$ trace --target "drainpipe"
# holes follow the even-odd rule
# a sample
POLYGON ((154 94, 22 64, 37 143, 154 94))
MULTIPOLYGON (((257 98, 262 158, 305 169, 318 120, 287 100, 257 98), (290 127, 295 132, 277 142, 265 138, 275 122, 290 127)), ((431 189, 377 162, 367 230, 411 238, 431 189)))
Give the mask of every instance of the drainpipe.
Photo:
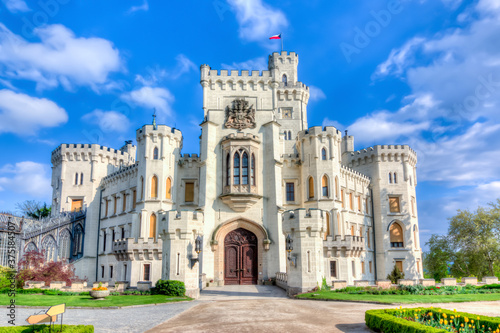
POLYGON ((377 269, 377 258, 376 245, 375 228, 374 211, 374 207, 373 198, 374 200, 373 194, 373 190, 371 186, 370 188, 371 202, 372 222, 373 238, 374 258, 375 282, 376 281, 378 280, 377 269))
POLYGON ((98 225, 97 245, 96 248, 96 266, 95 281, 98 281, 98 267, 99 249, 100 229, 101 219, 101 214, 102 198, 102 194, 104 190, 104 188, 102 188, 100 192, 99 210, 98 225))

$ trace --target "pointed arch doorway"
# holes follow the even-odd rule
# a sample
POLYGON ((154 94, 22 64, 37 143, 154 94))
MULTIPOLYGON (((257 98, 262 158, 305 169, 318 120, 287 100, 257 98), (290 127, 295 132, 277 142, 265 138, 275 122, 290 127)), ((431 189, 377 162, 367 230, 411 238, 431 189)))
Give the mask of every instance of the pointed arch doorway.
POLYGON ((258 240, 255 234, 243 228, 238 228, 228 233, 224 240, 224 285, 244 285, 257 284, 258 274, 258 240))

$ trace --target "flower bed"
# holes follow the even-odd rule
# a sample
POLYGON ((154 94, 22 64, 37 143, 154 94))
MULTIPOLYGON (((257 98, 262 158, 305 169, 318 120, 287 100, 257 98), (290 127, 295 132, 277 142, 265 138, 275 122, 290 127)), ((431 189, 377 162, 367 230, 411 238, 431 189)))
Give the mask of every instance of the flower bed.
POLYGON ((358 294, 389 295, 442 295, 465 294, 483 294, 500 293, 500 288, 496 285, 485 285, 480 287, 471 285, 461 286, 428 286, 428 287, 420 285, 400 285, 395 288, 385 289, 369 287, 347 287, 342 289, 338 289, 334 291, 339 293, 358 294))
POLYGON ((377 332, 390 333, 408 332, 409 333, 445 333, 449 332, 460 333, 473 333, 500 332, 500 318, 489 317, 466 313, 430 307, 431 308, 408 308, 373 310, 366 311, 365 316, 366 325, 371 329, 377 332))

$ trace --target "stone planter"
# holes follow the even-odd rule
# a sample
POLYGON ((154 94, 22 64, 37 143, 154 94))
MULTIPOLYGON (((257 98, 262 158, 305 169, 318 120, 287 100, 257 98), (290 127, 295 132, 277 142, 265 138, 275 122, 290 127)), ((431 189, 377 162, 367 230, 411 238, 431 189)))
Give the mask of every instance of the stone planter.
POLYGON ((102 300, 106 297, 109 296, 110 292, 109 290, 91 290, 90 292, 90 296, 97 300, 102 300))

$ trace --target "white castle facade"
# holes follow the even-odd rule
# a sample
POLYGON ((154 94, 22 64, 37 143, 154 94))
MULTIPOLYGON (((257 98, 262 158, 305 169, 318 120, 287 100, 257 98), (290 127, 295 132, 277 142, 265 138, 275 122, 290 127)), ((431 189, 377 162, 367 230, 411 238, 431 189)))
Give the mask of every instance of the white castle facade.
POLYGON ((101 281, 128 281, 132 287, 143 281, 151 281, 153 285, 159 279, 183 280, 190 294, 195 296, 206 280, 219 284, 255 284, 286 272, 288 288, 293 292, 305 291, 319 285, 324 277, 329 281, 344 280, 351 284, 358 280, 383 280, 396 264, 409 280, 423 277, 416 205, 416 154, 410 147, 401 145, 382 145, 355 151, 353 138, 332 127, 308 127, 307 116, 309 88, 297 79, 298 54, 283 52, 270 54, 268 71, 216 71, 205 65, 201 65, 201 84, 203 91, 203 113, 199 154, 181 154, 183 139, 181 131, 164 125, 145 125, 136 131, 137 146, 129 142, 117 150, 93 144, 62 144, 52 152, 53 212, 86 209, 83 255, 74 261, 78 276, 101 281), (287 251, 286 237, 293 240, 291 251, 287 251), (198 254, 195 250, 198 236, 202 244, 198 254))

